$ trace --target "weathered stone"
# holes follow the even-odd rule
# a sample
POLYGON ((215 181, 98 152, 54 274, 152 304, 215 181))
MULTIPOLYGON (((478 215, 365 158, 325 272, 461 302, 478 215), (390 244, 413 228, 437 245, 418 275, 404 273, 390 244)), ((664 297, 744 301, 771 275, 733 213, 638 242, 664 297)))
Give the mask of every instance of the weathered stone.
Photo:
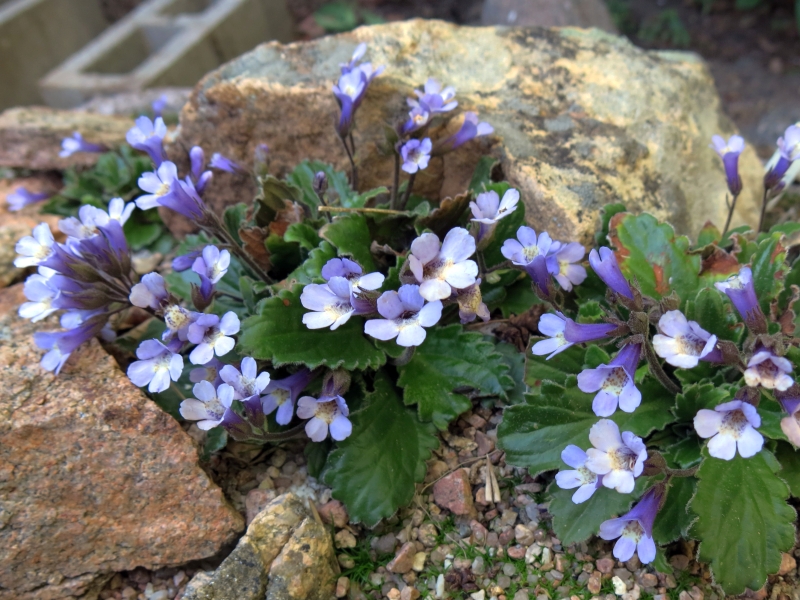
POLYGON ((483 5, 481 20, 482 25, 506 25, 520 27, 536 26, 551 27, 595 27, 611 33, 617 32, 605 3, 600 0, 486 0, 483 5))
POLYGON ((33 332, 58 327, 54 318, 35 325, 16 316, 18 306, 25 300, 20 285, 0 291, 0 369, 4 375, 0 399, 0 495, 3 513, 0 542, 0 600, 44 600, 85 595, 115 572, 142 567, 154 569, 212 556, 234 539, 243 526, 242 517, 227 504, 221 492, 198 466, 196 448, 177 422, 136 389, 95 340, 74 353, 57 377, 39 367, 41 352, 33 345, 33 332))
POLYGON ((475 512, 469 479, 469 469, 462 468, 457 470, 436 482, 433 487, 434 502, 440 507, 448 509, 455 514, 460 515, 469 515, 475 512))
POLYGON ((326 503, 318 507, 318 511, 323 521, 327 524, 333 524, 336 528, 341 528, 347 525, 349 518, 346 510, 343 504, 337 500, 331 500, 326 503))
POLYGON ((606 557, 606 558, 597 559, 596 564, 597 570, 604 574, 608 574, 611 573, 614 567, 614 559, 606 557))
POLYGON ((386 569, 391 572, 394 573, 402 574, 412 570, 413 565, 416 552, 416 546, 411 542, 406 542, 398 551, 394 558, 386 565, 386 569))
POLYGON ((202 574, 201 581, 192 580, 183 596, 184 600, 294 600, 327 600, 334 596, 338 570, 331 540, 323 524, 317 521, 305 502, 293 494, 284 494, 273 501, 255 518, 233 551, 212 574, 202 574))
POLYGON ((271 502, 277 497, 277 492, 273 489, 269 489, 255 488, 247 493, 245 498, 246 524, 250 524, 259 513, 271 502))
POLYGON ((796 559, 791 555, 787 553, 782 553, 781 558, 781 563, 778 575, 786 575, 792 573, 797 567, 796 559))
POLYGON ((39 107, 11 108, 0 114, 0 166, 41 170, 58 170, 73 166, 92 166, 100 154, 81 152, 75 153, 69 157, 59 157, 62 139, 78 131, 89 142, 113 147, 125 143, 125 134, 133 125, 132 118, 111 116, 39 107))
MULTIPOLYGON (((187 166, 186 149, 198 143, 208 152, 217 151, 248 164, 257 143, 270 144, 273 173, 284 174, 304 158, 329 161, 344 169, 348 161, 332 125, 339 111, 330 89, 338 73, 338 64, 347 61, 358 42, 368 42, 371 63, 386 65, 386 72, 373 82, 358 115, 355 135, 361 189, 391 183, 393 159, 379 151, 385 123, 396 123, 406 112, 405 97, 432 76, 458 89, 459 110, 475 110, 495 128, 493 153, 499 158, 506 178, 521 191, 532 226, 547 229, 555 238, 588 241, 596 230, 600 209, 609 202, 623 202, 633 211, 647 210, 672 222, 681 233, 696 234, 706 221, 724 222, 726 186, 720 159, 707 147, 713 133, 732 134, 734 125, 720 112, 720 102, 706 65, 692 53, 643 51, 624 39, 595 30, 522 28, 467 28, 434 21, 416 20, 362 28, 349 33, 299 44, 266 44, 208 74, 198 85, 181 115, 181 130, 171 155, 187 166)), ((433 158, 414 189, 434 199, 464 191, 479 157, 488 151, 492 140, 473 141, 443 158, 433 158)), ((733 225, 757 220, 762 171, 755 153, 749 146, 739 160, 745 189, 738 203, 733 225)), ((215 209, 254 195, 249 178, 219 175, 211 185, 206 198, 215 209)), ((448 132, 460 126, 461 116, 453 116, 442 128, 448 132)), ((433 139, 444 133, 431 131, 433 139)))

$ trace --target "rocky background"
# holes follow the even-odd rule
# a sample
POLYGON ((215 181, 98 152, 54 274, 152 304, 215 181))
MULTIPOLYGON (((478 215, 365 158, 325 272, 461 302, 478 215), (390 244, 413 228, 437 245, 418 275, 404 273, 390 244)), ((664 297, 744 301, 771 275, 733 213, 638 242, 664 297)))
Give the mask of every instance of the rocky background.
MULTIPOLYGON (((551 533, 542 482, 508 465, 494 444, 502 406, 477 404, 445 433, 412 505, 372 531, 350 522, 344 508, 308 473, 302 443, 264 449, 235 443, 203 463, 197 454, 206 434, 170 418, 128 381, 113 358, 96 342, 74 354, 58 378, 42 371, 30 336, 34 330, 53 328, 51 321, 33 325, 16 317, 25 273, 13 268, 13 243, 43 219, 55 228, 56 217, 36 215, 36 207, 8 213, 4 197, 20 183, 37 192, 60 187, 59 170, 90 156, 57 157, 60 139, 78 129, 89 142, 120 143, 131 119, 20 108, 0 115, 0 165, 14 170, 0 184, 0 314, 0 535, 0 600, 64 598, 167 599, 438 598, 678 600, 721 599, 706 569, 692 560, 696 548, 690 543, 670 547, 660 572, 635 560, 617 564, 604 541, 565 546, 551 533), (492 474, 498 481, 502 497, 489 502, 485 488, 492 474)), ((386 66, 359 114, 357 142, 363 156, 366 185, 385 182, 388 163, 375 146, 383 122, 399 112, 403 97, 432 74, 457 86, 463 108, 476 108, 498 131, 491 140, 459 155, 458 162, 433 165, 423 189, 434 198, 461 191, 478 156, 489 151, 499 158, 505 175, 523 191, 534 226, 587 242, 603 203, 619 200, 673 221, 681 233, 694 233, 707 218, 720 218, 724 209, 724 179, 716 156, 706 147, 712 132, 733 133, 705 64, 692 55, 642 51, 624 40, 597 31, 459 28, 441 22, 411 21, 290 46, 265 45, 208 75, 191 94, 170 152, 178 158, 192 143, 242 159, 261 141, 270 144, 276 173, 307 157, 344 163, 329 127, 337 110, 328 89, 337 67, 360 41, 370 42, 372 61, 386 66)), ((798 598, 796 554, 786 554, 780 572, 752 598, 798 598)), ((218 177, 213 192, 219 207, 252 194, 243 180, 218 177)), ((745 186, 756 190, 760 164, 750 148, 742 158, 745 186)), ((524 337, 535 331, 535 315, 521 315, 511 320, 509 336, 524 337)), ((755 197, 741 197, 739 222, 754 219, 755 197)))

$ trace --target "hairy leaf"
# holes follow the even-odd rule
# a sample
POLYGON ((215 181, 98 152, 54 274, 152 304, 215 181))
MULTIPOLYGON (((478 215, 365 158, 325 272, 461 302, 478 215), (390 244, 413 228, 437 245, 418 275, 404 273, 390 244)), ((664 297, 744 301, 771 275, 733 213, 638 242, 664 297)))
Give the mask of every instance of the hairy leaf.
POLYGON ((338 448, 329 455, 323 479, 333 489, 333 496, 344 503, 353 522, 362 522, 372 528, 382 519, 392 516, 398 508, 409 503, 414 495, 414 484, 424 478, 426 471, 426 461, 438 444, 433 426, 419 421, 414 411, 404 407, 395 389, 384 375, 375 380, 375 390, 367 396, 365 408, 351 415, 354 434, 338 444, 338 448))
POLYGON ((506 389, 513 389, 514 381, 508 374, 509 368, 501 355, 494 351, 494 346, 477 333, 465 333, 459 324, 441 328, 429 329, 424 343, 416 349, 410 361, 399 368, 398 385, 404 389, 404 402, 408 405, 417 404, 420 418, 425 421, 431 421, 440 429, 445 429, 449 423, 471 406, 470 400, 462 393, 473 389, 484 395, 496 395, 505 397, 506 389))
POLYGON ((729 595, 743 594, 746 588, 757 590, 763 586, 769 574, 778 572, 781 562, 781 552, 790 550, 795 543, 795 512, 786 502, 789 495, 788 486, 775 475, 780 466, 774 456, 766 449, 746 460, 737 454, 730 462, 712 458, 704 451, 705 457, 697 473, 698 482, 697 491, 690 505, 691 511, 699 517, 692 526, 691 535, 700 540, 698 560, 709 563, 715 580, 729 595))
POLYGON ((771 234, 760 242, 756 251, 751 258, 751 267, 753 275, 753 284, 762 309, 766 315, 770 314, 770 305, 773 299, 777 298, 783 288, 783 279, 789 266, 785 263, 786 255, 786 250, 782 243, 782 235, 779 231, 771 234))
POLYGON ((728 386, 722 387, 717 387, 709 383, 699 383, 685 386, 682 392, 676 396, 676 400, 675 407, 673 411, 676 417, 679 421, 691 424, 695 416, 700 409, 709 409, 713 410, 715 406, 732 400, 732 391, 728 386))
POLYGON ((646 213, 638 215, 619 213, 611 219, 609 236, 613 242, 624 273, 631 279, 635 278, 638 282, 642 292, 655 298, 660 298, 675 290, 683 302, 694 296, 698 287, 701 262, 700 256, 689 253, 689 240, 684 236, 676 236, 671 225, 658 222, 656 218, 646 213))
POLYGON ((792 496, 800 499, 800 454, 795 447, 788 443, 784 442, 778 442, 776 448, 776 456, 782 467, 779 475, 788 485, 792 496))
POLYGON ((697 481, 691 477, 675 477, 671 483, 664 504, 658 513, 653 530, 653 537, 657 544, 666 544, 685 536, 694 516, 688 512, 688 505, 695 491, 697 481))
POLYGON ((276 366, 287 364, 302 364, 312 369, 322 365, 332 368, 357 369, 376 368, 384 364, 386 358, 384 353, 375 347, 363 334, 363 319, 354 316, 344 325, 333 331, 328 329, 310 330, 302 323, 302 316, 307 312, 300 302, 301 286, 295 286, 292 291, 284 290, 278 295, 261 301, 258 306, 258 313, 243 322, 239 342, 242 353, 263 360, 269 360, 276 366))
POLYGON ((351 214, 344 216, 336 217, 331 223, 323 227, 320 231, 320 235, 336 247, 341 255, 350 256, 362 266, 365 273, 374 272, 376 268, 370 249, 372 238, 365 217, 360 214, 351 214))
POLYGON ((525 376, 525 356, 521 353, 513 346, 505 342, 497 342, 495 346, 495 351, 502 356, 502 359, 509 368, 508 374, 515 384, 512 388, 507 388, 506 399, 509 404, 517 404, 525 401, 524 396, 528 389, 524 380, 525 376))
MULTIPOLYGON (((532 388, 542 381, 548 380, 556 383, 563 384, 569 376, 576 376, 583 369, 587 348, 575 345, 547 360, 545 356, 532 355, 529 347, 526 353, 526 372, 525 381, 532 388)), ((541 338, 531 338, 531 346, 537 341, 541 338)))

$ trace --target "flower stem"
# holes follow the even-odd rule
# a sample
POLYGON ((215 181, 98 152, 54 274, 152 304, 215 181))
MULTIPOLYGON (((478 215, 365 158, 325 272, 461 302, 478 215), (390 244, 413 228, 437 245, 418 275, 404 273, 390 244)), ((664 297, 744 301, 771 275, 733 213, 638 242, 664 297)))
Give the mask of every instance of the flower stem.
POLYGON ((416 172, 410 176, 405 193, 399 207, 400 210, 404 210, 408 201, 410 197, 413 185, 416 177, 416 172))
MULTIPOLYGON (((351 167, 351 187, 357 191, 358 180, 357 169, 356 165, 354 160, 353 153, 347 143, 347 140, 344 138, 340 138, 347 154, 351 167)), ((351 141, 352 141, 352 136, 350 137, 351 141)))
POLYGON ((681 392, 681 388, 674 383, 663 369, 656 355, 650 340, 646 336, 644 345, 645 355, 650 367, 650 371, 671 394, 677 394, 681 392))
POLYGON ((764 223, 767 204, 768 194, 769 190, 765 189, 762 201, 762 205, 758 227, 756 233, 761 232, 764 223))
POLYGON ((407 215, 411 213, 399 210, 383 209, 363 207, 344 207, 322 206, 317 209, 320 212, 324 212, 363 213, 383 214, 394 215, 407 215))
POLYGON ((739 194, 733 196, 731 203, 729 207, 729 210, 725 224, 722 234, 722 239, 724 239, 726 234, 728 231, 739 194))
POLYGON ((224 241, 237 256, 258 276, 265 282, 269 284, 273 283, 272 279, 265 270, 260 267, 255 261, 233 238, 215 214, 209 213, 211 217, 209 226, 205 227, 210 234, 215 235, 224 241))
POLYGON ((397 201, 399 186, 400 162, 400 155, 395 152, 395 158, 393 178, 393 185, 392 189, 390 206, 393 210, 397 208, 397 201))

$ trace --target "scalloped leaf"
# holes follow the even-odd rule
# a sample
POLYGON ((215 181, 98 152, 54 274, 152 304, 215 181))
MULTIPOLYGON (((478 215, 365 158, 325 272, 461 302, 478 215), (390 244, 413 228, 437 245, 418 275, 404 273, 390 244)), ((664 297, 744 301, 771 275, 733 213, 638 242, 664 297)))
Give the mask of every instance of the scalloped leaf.
POLYGON ((763 586, 769 574, 776 573, 781 566, 781 552, 789 551, 795 543, 795 510, 785 503, 789 496, 789 488, 776 474, 781 465, 769 451, 763 450, 747 460, 737 454, 730 462, 712 458, 704 450, 704 459, 697 473, 698 482, 697 491, 690 504, 691 511, 698 516, 691 529, 691 535, 700 540, 698 560, 709 563, 715 580, 729 595, 742 594, 746 588, 757 590, 763 586))
POLYGON ((451 421, 471 407, 471 401, 462 392, 475 389, 482 395, 495 395, 506 398, 506 391, 515 388, 514 380, 508 375, 509 367, 491 342, 485 341, 482 335, 475 333, 466 333, 460 325, 455 324, 442 328, 429 329, 424 343, 416 349, 410 361, 399 368, 398 385, 404 389, 404 401, 406 405, 417 404, 420 418, 425 421, 432 421, 437 428, 444 430, 451 421))
POLYGON ((672 480, 664 504, 658 512, 653 529, 653 537, 657 544, 666 544, 674 541, 685 535, 695 516, 688 512, 688 505, 695 492, 696 486, 696 479, 689 477, 677 477, 672 480))
POLYGON ((386 376, 379 374, 375 381, 375 390, 367 395, 365 408, 351 414, 354 434, 338 444, 338 448, 328 456, 323 481, 332 487, 332 496, 344 503, 353 522, 362 522, 369 527, 374 527, 382 519, 392 516, 398 508, 412 501, 415 490, 415 482, 423 481, 426 471, 426 462, 438 444, 432 424, 420 422, 414 411, 404 407, 399 395, 386 376))
POLYGON ((258 306, 258 313, 244 320, 239 341, 240 353, 262 360, 270 360, 275 367, 287 364, 302 364, 311 369, 324 365, 332 369, 341 367, 348 370, 378 368, 386 362, 386 355, 373 345, 363 333, 363 320, 355 315, 344 325, 333 331, 328 329, 310 330, 302 322, 303 315, 307 312, 300 302, 301 286, 297 285, 291 290, 283 290, 278 295, 261 301, 258 306))
POLYGON ((332 222, 324 226, 320 231, 320 236, 327 240, 337 248, 340 255, 350 256, 362 266, 365 273, 375 272, 376 268, 370 249, 372 238, 365 216, 359 214, 352 214, 348 215, 335 217, 332 222))

